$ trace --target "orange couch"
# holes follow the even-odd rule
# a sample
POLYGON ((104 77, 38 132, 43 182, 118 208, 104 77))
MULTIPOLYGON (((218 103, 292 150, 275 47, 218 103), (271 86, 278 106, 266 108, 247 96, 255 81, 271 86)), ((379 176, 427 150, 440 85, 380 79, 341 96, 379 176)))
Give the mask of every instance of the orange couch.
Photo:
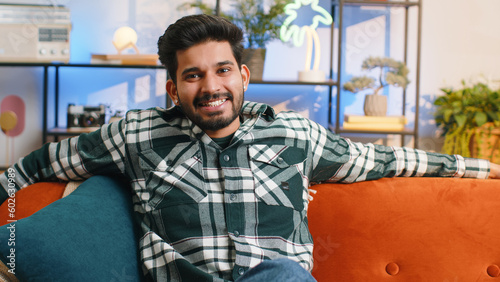
POLYGON ((315 242, 313 275, 319 281, 447 281, 451 282, 466 281, 500 281, 500 180, 490 180, 429 178, 392 178, 345 185, 337 184, 324 184, 313 187, 317 192, 309 207, 309 226, 315 242))
MULTIPOLYGON (((309 226, 315 242, 313 276, 319 281, 451 281, 500 281, 500 181, 494 180, 454 179, 444 178, 390 178, 351 184, 321 184, 310 187, 317 191, 310 204, 309 213, 309 226)), ((28 215, 40 208, 40 204, 30 209, 29 200, 36 204, 48 183, 31 185, 16 196, 16 203, 23 203, 23 210, 28 215)), ((53 202, 61 197, 61 187, 58 183, 52 192, 53 202)), ((7 219, 4 204, 0 209, 1 225, 7 219)), ((44 199, 43 206, 50 202, 44 199)))

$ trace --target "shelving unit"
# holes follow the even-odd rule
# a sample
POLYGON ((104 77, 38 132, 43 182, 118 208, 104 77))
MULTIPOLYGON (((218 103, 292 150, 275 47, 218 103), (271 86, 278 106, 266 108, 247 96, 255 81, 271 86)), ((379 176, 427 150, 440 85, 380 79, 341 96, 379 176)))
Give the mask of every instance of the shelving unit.
MULTIPOLYGON (((83 128, 73 128, 69 129, 64 127, 59 127, 58 121, 59 119, 59 101, 60 91, 59 87, 60 79, 60 68, 73 68, 77 67, 82 68, 105 68, 128 69, 164 69, 164 67, 159 65, 155 66, 147 65, 127 65, 105 64, 78 64, 70 63, 66 64, 58 63, 12 63, 0 63, 0 67, 39 67, 43 68, 43 88, 42 92, 43 96, 42 133, 42 142, 43 144, 47 142, 49 135, 57 139, 60 137, 72 136, 91 131, 93 129, 83 128), (49 126, 48 121, 49 89, 49 69, 54 68, 54 76, 53 80, 54 86, 54 98, 53 102, 54 108, 54 125, 49 126)), ((255 84, 268 85, 312 85, 310 86, 320 85, 333 86, 337 84, 333 81, 329 80, 321 83, 311 82, 285 81, 263 81, 253 80, 249 83, 255 84)), ((171 104, 171 102, 168 95, 166 95, 166 104, 168 108, 171 104)))
MULTIPOLYGON (((151 70, 158 69, 164 69, 164 67, 160 65, 130 65, 108 64, 84 64, 71 63, 67 64, 50 64, 47 66, 55 68, 54 83, 54 94, 55 118, 54 127, 50 127, 46 126, 47 122, 47 118, 44 112, 44 123, 45 127, 44 132, 43 143, 47 142, 47 136, 53 136, 56 140, 60 137, 69 136, 73 136, 79 134, 88 132, 93 130, 86 128, 73 128, 69 129, 60 127, 58 123, 59 117, 58 111, 59 107, 59 97, 60 93, 59 86, 60 77, 59 73, 61 68, 104 68, 127 69, 147 69, 151 70)), ((171 101, 168 99, 168 95, 166 95, 166 105, 169 106, 171 101)), ((49 94, 44 92, 44 97, 49 94)))
MULTIPOLYGON (((346 0, 332 0, 332 15, 334 18, 334 24, 336 23, 338 27, 338 43, 337 69, 336 82, 337 91, 335 103, 336 107, 335 122, 332 121, 332 111, 333 99, 331 94, 330 97, 329 129, 338 134, 358 133, 367 134, 394 134, 401 135, 401 144, 403 145, 405 136, 414 136, 414 147, 418 148, 418 127, 419 101, 420 61, 421 23, 422 0, 393 1, 389 0, 385 1, 368 1, 346 0), (373 131, 363 130, 363 131, 343 129, 340 124, 341 89, 342 77, 343 48, 342 43, 344 28, 344 16, 343 14, 345 6, 371 6, 391 7, 401 7, 405 9, 404 44, 404 61, 406 64, 408 59, 409 23, 409 9, 414 8, 418 10, 417 13, 416 58, 416 78, 411 85, 415 87, 415 117, 414 128, 401 131, 373 131)), ((403 100, 402 115, 406 116, 405 106, 407 101, 406 89, 403 92, 403 100)), ((333 57, 333 27, 332 25, 332 44, 331 57, 333 57)))
MULTIPOLYGON (((403 145, 405 136, 414 136, 414 146, 418 148, 418 125, 419 103, 420 57, 421 25, 421 0, 391 1, 368 1, 346 0, 331 0, 332 15, 334 20, 331 29, 330 72, 330 79, 324 82, 272 81, 257 81, 253 80, 249 83, 255 84, 268 85, 323 85, 329 87, 328 113, 328 126, 330 130, 338 134, 350 134, 354 133, 383 135, 388 134, 395 134, 401 136, 401 142, 403 145), (343 13, 344 7, 349 5, 360 6, 368 5, 388 7, 401 7, 405 8, 404 61, 407 62, 408 58, 409 9, 414 8, 418 9, 417 24, 416 73, 416 79, 412 83, 416 90, 415 97, 415 117, 414 128, 408 128, 402 131, 380 131, 358 130, 347 130, 342 128, 340 124, 341 89, 342 75, 343 50, 342 41, 344 29, 343 19, 343 13), (334 48, 337 48, 337 72, 334 76, 333 63, 334 65, 334 48), (338 31, 338 45, 334 47, 334 33, 335 25, 337 25, 338 31), (336 97, 334 102, 333 95, 333 89, 336 89, 336 97), (331 121, 335 115, 335 122, 331 121), (335 105, 335 113, 332 112, 335 105)), ((79 130, 63 128, 59 127, 58 122, 59 94, 59 72, 61 68, 105 68, 128 69, 163 69, 164 66, 136 65, 95 64, 53 63, 0 63, 0 67, 43 67, 43 134, 42 139, 43 143, 47 142, 47 137, 52 136, 57 139, 60 136, 73 136, 89 130, 79 130), (54 69, 54 88, 55 124, 49 128, 48 123, 49 71, 50 67, 54 69)), ((406 115, 405 107, 407 100, 406 90, 403 93, 403 104, 402 115, 406 115)), ((167 107, 171 105, 168 95, 166 95, 166 103, 167 107)))
MULTIPOLYGON (((105 64, 75 64, 67 63, 69 64, 59 63, 28 63, 6 62, 0 62, 0 67, 39 67, 43 68, 43 87, 42 91, 43 97, 42 132, 42 144, 46 143, 49 135, 55 137, 56 139, 61 136, 72 136, 90 131, 84 128, 80 129, 70 129, 59 127, 58 123, 59 117, 58 111, 59 105, 59 97, 60 93, 59 86, 59 74, 60 68, 74 67, 89 68, 106 68, 129 69, 163 69, 163 66, 139 65, 127 65, 105 64), (49 86, 49 69, 53 68, 55 72, 53 80, 54 86, 54 109, 55 124, 50 128, 48 124, 49 86)), ((166 103, 168 106, 170 102, 167 95, 166 103)))

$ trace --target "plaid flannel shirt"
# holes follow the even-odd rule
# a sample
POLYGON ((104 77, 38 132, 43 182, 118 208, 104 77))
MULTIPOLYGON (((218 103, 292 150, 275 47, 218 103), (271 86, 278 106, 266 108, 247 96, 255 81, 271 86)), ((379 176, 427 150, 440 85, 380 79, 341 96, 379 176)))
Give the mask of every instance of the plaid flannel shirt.
MULTIPOLYGON (((430 153, 415 149, 353 143, 330 132, 323 127, 292 112, 275 114, 270 106, 246 101, 242 110, 242 123, 227 148, 221 148, 198 127, 185 117, 177 107, 167 110, 160 108, 130 111, 123 120, 107 125, 92 133, 45 145, 15 164, 17 190, 37 181, 50 179, 81 180, 96 174, 116 174, 129 178, 133 193, 134 209, 139 214, 144 234, 139 245, 143 264, 156 281, 206 281, 235 280, 250 268, 265 260, 286 257, 297 262, 310 271, 313 266, 312 252, 313 242, 307 224, 308 188, 311 183, 326 182, 341 182, 348 183, 385 177, 408 176, 438 176, 487 178, 489 171, 489 162, 480 160, 430 153)), ((0 197, 6 199, 7 180, 5 175, 0 176, 0 197)))

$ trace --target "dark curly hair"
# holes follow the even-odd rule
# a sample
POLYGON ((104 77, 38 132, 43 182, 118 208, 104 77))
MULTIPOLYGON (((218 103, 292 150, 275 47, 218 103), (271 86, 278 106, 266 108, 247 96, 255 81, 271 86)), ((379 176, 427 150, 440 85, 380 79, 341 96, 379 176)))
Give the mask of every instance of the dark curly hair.
POLYGON ((226 19, 218 16, 201 14, 195 15, 185 16, 169 26, 163 35, 159 37, 158 44, 158 53, 161 63, 165 66, 170 77, 176 85, 177 80, 176 73, 178 66, 177 55, 177 51, 182 50, 186 50, 191 47, 198 44, 210 41, 215 41, 220 42, 227 41, 231 46, 233 54, 239 67, 241 68, 241 64, 243 48, 242 42, 243 36, 242 30, 226 19))

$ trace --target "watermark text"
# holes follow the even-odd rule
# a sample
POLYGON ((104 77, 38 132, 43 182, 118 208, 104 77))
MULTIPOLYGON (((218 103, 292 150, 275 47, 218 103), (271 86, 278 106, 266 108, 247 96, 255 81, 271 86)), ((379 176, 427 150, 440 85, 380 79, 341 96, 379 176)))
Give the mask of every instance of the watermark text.
POLYGON ((11 168, 7 169, 8 185, 7 190, 9 197, 7 200, 8 208, 8 215, 11 219, 7 221, 8 223, 7 227, 6 227, 9 231, 9 237, 6 244, 10 247, 9 252, 7 256, 7 262, 8 272, 15 275, 16 263, 16 221, 15 217, 16 205, 15 193, 16 191, 15 174, 15 170, 11 168))

